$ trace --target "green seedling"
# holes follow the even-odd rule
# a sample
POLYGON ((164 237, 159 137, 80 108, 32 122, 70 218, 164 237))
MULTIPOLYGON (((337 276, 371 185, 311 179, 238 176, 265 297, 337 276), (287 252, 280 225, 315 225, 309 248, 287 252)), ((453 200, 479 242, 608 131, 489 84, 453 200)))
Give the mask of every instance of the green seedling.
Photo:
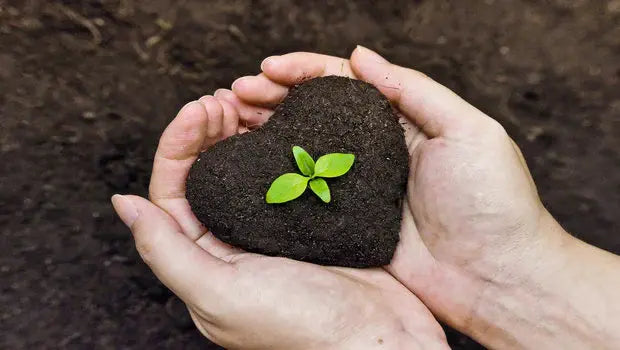
POLYGON ((324 202, 328 204, 331 200, 330 190, 327 183, 324 178, 333 178, 341 176, 347 173, 351 168, 356 157, 352 154, 336 153, 332 153, 321 156, 316 162, 313 159, 304 149, 296 145, 292 149, 296 163, 300 171, 303 175, 296 173, 287 173, 280 176, 273 181, 266 195, 266 202, 270 204, 281 203, 287 202, 295 199, 302 195, 308 186, 324 202))

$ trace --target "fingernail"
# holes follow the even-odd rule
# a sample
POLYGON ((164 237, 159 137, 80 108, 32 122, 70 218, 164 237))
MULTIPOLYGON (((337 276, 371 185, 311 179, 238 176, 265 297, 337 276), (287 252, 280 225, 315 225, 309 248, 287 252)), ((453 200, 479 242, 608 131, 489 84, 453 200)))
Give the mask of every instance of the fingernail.
POLYGON ((195 101, 191 101, 187 103, 181 108, 177 114, 177 115, 181 114, 182 110, 183 111, 190 106, 196 103, 201 103, 197 100, 193 100, 195 101))
POLYGON ((367 58, 380 63, 388 63, 388 61, 376 52, 365 47, 360 45, 357 45, 356 50, 367 57, 367 58))
POLYGON ((199 98, 198 102, 199 102, 204 106, 206 106, 207 103, 217 102, 217 100, 214 96, 208 95, 206 95, 199 98))
POLYGON ((126 197, 121 195, 114 194, 111 199, 112 204, 118 215, 127 227, 131 228, 138 216, 138 212, 136 208, 131 201, 131 200, 126 197))
POLYGON ((228 94, 229 90, 230 92, 231 90, 220 88, 215 91, 213 95, 216 97, 222 97, 222 95, 224 95, 228 94))
POLYGON ((265 69, 268 65, 272 65, 272 66, 277 62, 277 58, 280 56, 270 56, 263 60, 260 66, 261 70, 262 71, 266 70, 265 69))
POLYGON ((237 79, 231 84, 231 90, 235 91, 235 85, 239 83, 242 80, 246 79, 248 77, 241 77, 237 79))

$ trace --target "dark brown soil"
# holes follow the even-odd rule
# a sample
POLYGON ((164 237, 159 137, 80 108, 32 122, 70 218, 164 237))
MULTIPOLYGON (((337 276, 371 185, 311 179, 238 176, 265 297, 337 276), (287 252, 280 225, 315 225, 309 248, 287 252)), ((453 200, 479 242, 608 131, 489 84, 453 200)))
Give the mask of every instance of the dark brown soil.
POLYGON ((341 77, 332 76, 309 80, 292 90, 267 123, 255 131, 229 138, 202 154, 191 170, 187 185, 187 197, 197 217, 219 238, 226 242, 252 252, 286 257, 320 264, 353 267, 373 267, 389 264, 399 239, 401 204, 406 188, 408 169, 408 155, 402 128, 388 101, 376 88, 366 83, 341 77), (329 153, 354 153, 356 159, 352 169, 344 176, 327 180, 331 190, 332 201, 326 205, 308 189, 301 197, 289 202, 277 205, 265 203, 265 195, 272 181, 282 174, 298 172, 291 150, 294 145, 302 147, 316 159, 321 155, 329 153))
MULTIPOLYGON (((231 83, 237 76, 257 73, 260 60, 269 55, 304 49, 346 57, 358 43, 377 50, 394 62, 419 69, 452 89, 503 124, 523 150, 545 205, 571 233, 600 247, 620 254, 620 4, 618 0, 474 1, 418 0, 372 1, 214 0, 149 0, 0 0, 0 349, 205 349, 205 340, 198 334, 178 300, 153 277, 137 255, 128 231, 113 214, 108 198, 115 192, 146 194, 153 155, 158 137, 183 104, 231 83)), ((453 349, 475 349, 478 345, 450 330, 448 336, 453 349)))

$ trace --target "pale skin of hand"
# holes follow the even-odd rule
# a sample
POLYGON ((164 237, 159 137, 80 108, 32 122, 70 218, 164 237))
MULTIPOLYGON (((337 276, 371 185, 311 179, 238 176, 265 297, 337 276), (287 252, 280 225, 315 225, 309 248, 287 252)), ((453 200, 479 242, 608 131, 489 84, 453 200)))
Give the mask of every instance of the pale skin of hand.
POLYGON ((579 241, 564 231, 543 206, 520 150, 498 123, 421 73, 391 64, 376 53, 359 46, 348 59, 302 52, 270 57, 263 61, 261 74, 237 79, 230 90, 218 90, 215 95, 238 109, 240 119, 251 125, 260 125, 273 113, 273 109, 286 95, 289 87, 309 78, 330 75, 341 75, 363 80, 373 84, 388 97, 401 114, 410 155, 410 176, 404 208, 400 243, 394 258, 386 269, 419 297, 438 317, 487 346, 495 348, 577 349, 584 348, 620 348, 620 258, 579 241))
MULTIPOLYGON (((216 239, 194 216, 185 197, 185 183, 190 167, 202 150, 227 137, 247 130, 248 121, 240 111, 243 107, 222 97, 207 96, 186 105, 163 133, 155 157, 149 192, 150 201, 136 196, 112 196, 112 202, 119 216, 132 231, 138 252, 159 279, 185 302, 196 326, 207 338, 229 349, 448 349, 443 330, 430 312, 415 295, 382 268, 358 269, 319 266, 297 261, 242 252, 216 239)), ((269 115, 270 110, 253 106, 252 113, 269 115)))

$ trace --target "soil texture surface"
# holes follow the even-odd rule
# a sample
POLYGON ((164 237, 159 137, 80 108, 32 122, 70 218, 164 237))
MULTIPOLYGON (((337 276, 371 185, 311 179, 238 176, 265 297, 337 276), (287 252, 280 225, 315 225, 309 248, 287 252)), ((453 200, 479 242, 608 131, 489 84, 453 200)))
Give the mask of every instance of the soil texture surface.
MULTIPOLYGON (((620 23, 620 0, 554 0, 538 1, 458 0, 336 1, 252 0, 149 0, 0 0, 0 306, 0 349, 218 349, 197 332, 181 302, 154 278, 137 254, 130 234, 113 212, 108 198, 116 192, 146 195, 154 152, 161 132, 185 103, 228 86, 239 76, 258 73, 260 60, 269 55, 301 50, 347 57, 358 43, 376 50, 395 63, 421 70, 500 122, 522 149, 546 207, 568 231, 587 242, 620 254, 620 23)), ((480 345, 446 327, 452 349, 479 349, 480 345)))
POLYGON ((408 156, 403 130, 387 99, 373 85, 342 77, 331 76, 307 81, 293 89, 279 106, 268 122, 255 131, 231 137, 217 144, 202 154, 192 168, 187 184, 187 197, 195 214, 217 237, 226 242, 252 252, 286 257, 320 264, 353 267, 372 267, 385 265, 390 262, 399 239, 402 200, 405 194, 408 171, 408 156), (308 189, 297 199, 281 204, 266 204, 265 195, 272 181, 282 174, 299 172, 292 153, 292 146, 302 146, 315 160, 321 155, 332 153, 351 153, 355 155, 355 161, 350 171, 341 177, 326 179, 331 191, 332 201, 326 204, 308 189))

